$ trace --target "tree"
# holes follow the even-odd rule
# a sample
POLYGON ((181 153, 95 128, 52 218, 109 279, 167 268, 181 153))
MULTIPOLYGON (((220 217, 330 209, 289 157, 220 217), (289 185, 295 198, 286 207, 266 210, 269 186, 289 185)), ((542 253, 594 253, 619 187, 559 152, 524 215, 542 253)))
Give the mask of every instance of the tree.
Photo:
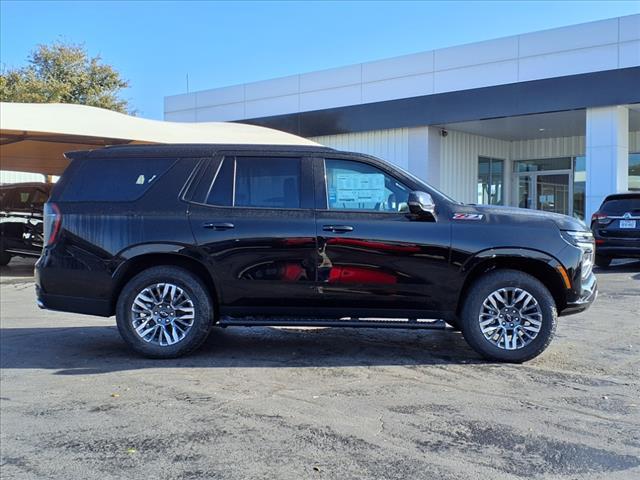
POLYGON ((27 66, 0 72, 0 102, 50 103, 70 103, 94 106, 127 113, 129 109, 128 101, 119 96, 121 90, 129 85, 111 65, 102 64, 100 56, 90 58, 83 45, 56 42, 51 45, 39 45, 29 56, 27 66))

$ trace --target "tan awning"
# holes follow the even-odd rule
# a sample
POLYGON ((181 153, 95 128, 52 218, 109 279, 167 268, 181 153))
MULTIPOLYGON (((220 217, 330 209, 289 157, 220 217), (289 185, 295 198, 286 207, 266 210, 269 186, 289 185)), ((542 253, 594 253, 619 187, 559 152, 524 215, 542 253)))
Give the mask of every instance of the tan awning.
POLYGON ((101 148, 107 145, 138 143, 168 143, 253 144, 296 145, 318 146, 318 144, 307 139, 273 129, 245 124, 220 122, 192 123, 166 122, 140 118, 94 107, 66 104, 42 104, 0 103, 0 170, 8 170, 41 173, 47 175, 60 175, 69 162, 63 155, 66 151, 101 148))

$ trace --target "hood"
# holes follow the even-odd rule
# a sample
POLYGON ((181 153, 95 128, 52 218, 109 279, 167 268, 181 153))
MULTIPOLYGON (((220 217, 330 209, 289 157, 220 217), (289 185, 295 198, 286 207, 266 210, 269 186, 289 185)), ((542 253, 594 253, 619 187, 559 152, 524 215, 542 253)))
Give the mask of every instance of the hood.
POLYGON ((589 231, 588 227, 580 219, 565 215, 554 213, 522 208, 487 205, 469 205, 466 207, 471 207, 474 211, 485 215, 488 223, 501 223, 511 221, 515 223, 536 223, 553 222, 560 230, 589 231))

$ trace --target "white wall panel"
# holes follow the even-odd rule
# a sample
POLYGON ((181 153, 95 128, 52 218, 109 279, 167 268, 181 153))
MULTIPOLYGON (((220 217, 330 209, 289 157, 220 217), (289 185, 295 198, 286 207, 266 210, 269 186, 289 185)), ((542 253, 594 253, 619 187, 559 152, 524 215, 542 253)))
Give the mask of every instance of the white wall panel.
POLYGON ((362 79, 362 67, 360 63, 353 65, 325 70, 303 74, 300 75, 300 92, 306 92, 339 87, 361 83, 362 79))
POLYGON ((182 94, 178 95, 168 96, 164 98, 164 107, 165 113, 168 112, 183 110, 192 109, 196 108, 196 93, 190 93, 188 94, 182 94))
POLYGON ((283 77, 245 84, 245 100, 248 101, 266 98, 297 94, 299 90, 299 75, 292 75, 294 76, 283 77))
POLYGON ((509 61, 497 62, 435 72, 434 85, 434 92, 437 93, 469 89, 502 84, 513 83, 518 81, 518 64, 517 60, 511 60, 509 61))
POLYGON ((299 107, 300 111, 310 111, 324 109, 341 106, 352 105, 356 105, 361 103, 362 93, 361 85, 352 85, 349 86, 303 93, 299 97, 299 107))
POLYGON ((513 36, 440 49, 435 51, 435 70, 444 70, 479 64, 508 60, 517 58, 518 54, 518 36, 513 36))
POLYGON ((362 82, 372 82, 405 76, 410 76, 433 72, 434 54, 433 50, 414 54, 406 55, 362 64, 362 82))
POLYGON ((405 98, 407 95, 414 96, 428 95, 434 93, 433 80, 433 74, 428 73, 424 74, 402 77, 379 81, 366 83, 362 85, 362 103, 382 101, 399 98, 405 98))
POLYGON ((165 116, 164 120, 168 121, 179 122, 196 122, 196 108, 193 109, 185 110, 169 112, 165 112, 165 116))
POLYGON ((514 160, 535 159, 561 157, 570 156, 580 156, 585 154, 585 136, 573 136, 568 137, 528 140, 516 141, 510 142, 510 158, 514 160))
MULTIPOLYGON (((442 139, 441 149, 442 158, 441 167, 440 190, 457 200, 468 203, 477 203, 477 191, 478 157, 482 156, 503 159, 508 163, 509 155, 509 142, 501 140, 449 130, 448 136, 442 139)), ((505 193, 510 191, 510 182, 509 175, 505 175, 505 193)))
POLYGON ((245 101, 245 85, 235 85, 233 86, 220 88, 201 91, 196 92, 196 107, 206 107, 214 105, 219 105, 236 103, 245 101))
POLYGON ((199 122, 224 121, 238 120, 239 119, 245 118, 245 105, 244 101, 239 103, 235 103, 201 108, 196 109, 196 121, 199 122))
POLYGON ((577 49, 618 42, 618 18, 603 20, 530 33, 520 35, 520 56, 531 56, 566 50, 577 49))
POLYGON ((640 40, 632 41, 619 44, 619 68, 625 68, 632 67, 640 65, 640 40))
POLYGON ((299 105, 299 99, 298 95, 287 95, 289 96, 284 96, 260 99, 245 102, 245 112, 246 118, 253 118, 265 116, 275 115, 293 112, 297 112, 299 105))
POLYGON ((400 129, 396 129, 372 131, 366 132, 313 137, 312 136, 311 140, 335 149, 358 152, 373 155, 408 170, 409 129, 405 128, 400 129))
POLYGON ((640 14, 635 15, 631 15, 622 17, 619 18, 619 41, 624 42, 632 40, 640 40, 640 14))
POLYGON ((615 43, 610 45, 569 51, 525 58, 521 58, 519 62, 519 80, 524 81, 577 74, 596 71, 617 69, 618 65, 618 47, 615 43))

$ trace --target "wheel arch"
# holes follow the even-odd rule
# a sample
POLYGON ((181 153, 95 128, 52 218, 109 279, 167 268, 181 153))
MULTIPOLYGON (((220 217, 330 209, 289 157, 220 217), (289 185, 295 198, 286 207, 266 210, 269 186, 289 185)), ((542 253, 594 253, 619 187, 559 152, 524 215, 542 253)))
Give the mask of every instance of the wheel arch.
POLYGON ((567 305, 566 293, 568 289, 560 269, 564 270, 562 264, 555 258, 545 253, 533 250, 521 249, 494 249, 479 253, 464 264, 462 270, 465 275, 465 280, 459 295, 455 313, 460 314, 466 294, 473 284, 486 273, 499 269, 508 269, 521 271, 530 275, 539 280, 549 291, 554 299, 558 312, 562 311, 567 305))
POLYGON ((115 312, 115 306, 124 286, 136 275, 146 269, 157 266, 175 266, 184 268, 198 277, 208 289, 214 301, 214 308, 218 309, 220 298, 219 291, 216 285, 216 282, 212 274, 203 262, 192 256, 167 249, 165 251, 148 253, 143 253, 129 257, 118 267, 114 273, 114 287, 111 297, 111 307, 112 313, 115 312))

